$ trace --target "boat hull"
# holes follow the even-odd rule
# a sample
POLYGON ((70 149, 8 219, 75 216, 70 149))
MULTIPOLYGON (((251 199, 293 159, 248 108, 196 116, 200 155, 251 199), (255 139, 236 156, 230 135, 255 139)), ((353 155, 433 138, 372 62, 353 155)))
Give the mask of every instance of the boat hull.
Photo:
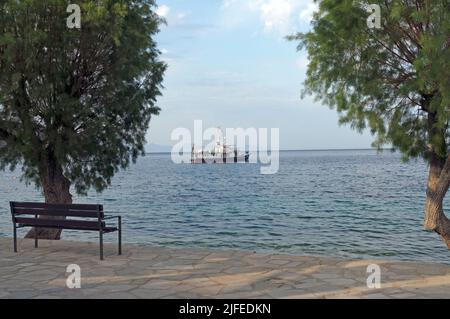
POLYGON ((224 157, 210 157, 206 156, 202 158, 203 157, 196 157, 191 159, 191 163, 194 164, 216 164, 237 163, 245 163, 249 161, 249 154, 244 154, 246 155, 239 155, 235 157, 234 156, 224 157))

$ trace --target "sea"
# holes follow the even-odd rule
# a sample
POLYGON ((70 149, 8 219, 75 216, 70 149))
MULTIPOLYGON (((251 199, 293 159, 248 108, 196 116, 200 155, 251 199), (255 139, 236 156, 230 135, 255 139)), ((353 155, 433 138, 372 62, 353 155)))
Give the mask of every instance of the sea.
MULTIPOLYGON (((387 150, 380 152, 373 150, 324 150, 320 151, 281 151, 278 173, 268 175, 261 174, 259 163, 215 164, 175 164, 168 153, 148 154, 126 169, 115 174, 110 187, 101 193, 91 192, 86 196, 74 195, 74 202, 103 204, 106 212, 123 215, 123 242, 166 247, 249 251, 298 255, 331 256, 351 258, 373 258, 450 263, 450 251, 436 233, 425 231, 422 226, 428 165, 422 160, 402 161, 400 154, 387 150)), ((12 237, 12 228, 9 201, 44 201, 41 191, 21 180, 21 169, 0 172, 0 237, 12 237)), ((96 241, 98 234, 94 232, 63 231, 63 239, 73 240, 96 241)), ((116 242, 116 233, 105 235, 105 241, 116 242)), ((22 237, 26 231, 21 229, 19 233, 22 237)), ((450 207, 448 198, 444 206, 450 207)))

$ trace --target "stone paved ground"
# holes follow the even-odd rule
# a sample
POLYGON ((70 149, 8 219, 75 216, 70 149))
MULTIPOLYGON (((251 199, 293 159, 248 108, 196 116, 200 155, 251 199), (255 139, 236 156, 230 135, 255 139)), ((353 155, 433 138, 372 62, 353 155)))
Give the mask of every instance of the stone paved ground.
POLYGON ((0 298, 270 298, 450 298, 450 266, 436 264, 397 262, 378 260, 349 260, 325 257, 306 257, 233 251, 192 250, 184 249, 180 250, 142 246, 125 245, 123 256, 116 256, 116 245, 105 245, 105 261, 98 260, 98 244, 62 241, 41 241, 38 249, 33 248, 33 240, 19 240, 19 254, 12 253, 12 239, 0 237, 0 298), (66 287, 66 266, 74 263, 81 266, 81 289, 70 289, 66 287), (368 264, 377 263, 382 268, 381 289, 369 289, 366 284, 368 264))

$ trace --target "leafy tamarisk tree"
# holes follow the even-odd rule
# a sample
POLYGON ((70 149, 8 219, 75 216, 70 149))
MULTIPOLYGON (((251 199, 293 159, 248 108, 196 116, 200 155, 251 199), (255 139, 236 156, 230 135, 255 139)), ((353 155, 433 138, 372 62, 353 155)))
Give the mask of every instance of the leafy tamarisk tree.
POLYGON ((299 42, 299 50, 306 49, 310 61, 303 94, 311 94, 339 112, 341 123, 347 123, 357 130, 369 129, 375 137, 374 146, 389 145, 402 152, 404 159, 423 157, 429 164, 429 173, 426 194, 424 229, 437 232, 450 249, 450 222, 443 212, 443 200, 449 188, 450 180, 450 0, 378 0, 362 1, 340 0, 323 0, 317 2, 319 8, 313 17, 311 31, 293 35, 288 38, 299 42), (367 9, 367 4, 378 5, 381 13, 381 27, 377 28, 370 22, 373 17, 367 9))
MULTIPOLYGON (((152 115, 159 114, 156 99, 160 92, 166 65, 159 60, 160 53, 154 39, 163 21, 155 14, 155 4, 153 0, 78 0, 77 4, 81 10, 81 28, 68 28, 75 23, 66 23, 72 12, 66 10, 72 1, 58 0, 6 0, 0 2, 0 169, 21 167, 25 181, 33 183, 42 189, 47 203, 72 203, 71 188, 79 194, 85 194, 91 188, 101 192, 109 185, 114 174, 120 169, 124 169, 144 153, 145 136, 152 115)), ((39 229, 38 238, 59 239, 61 231, 52 229, 39 229)), ((34 236, 33 228, 26 236, 34 236)))

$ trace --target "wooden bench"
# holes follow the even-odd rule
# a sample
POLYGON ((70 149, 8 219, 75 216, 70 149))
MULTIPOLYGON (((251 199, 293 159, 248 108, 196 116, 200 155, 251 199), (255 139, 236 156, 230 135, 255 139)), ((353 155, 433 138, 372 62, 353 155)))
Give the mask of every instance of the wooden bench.
MULTIPOLYGON (((118 253, 120 256, 122 252, 121 245, 121 216, 111 216, 105 217, 102 205, 80 204, 52 204, 24 202, 10 202, 13 226, 14 248, 14 252, 17 252, 17 228, 25 227, 67 229, 72 230, 99 231, 100 251, 100 259, 103 260, 103 234, 118 231, 118 253), (117 218, 117 225, 112 227, 106 225, 105 219, 117 218), (60 218, 58 219, 45 219, 46 216, 60 218), (66 219, 68 217, 73 217, 77 218, 66 219), (38 218, 38 216, 43 216, 43 218, 38 218)), ((35 232, 35 248, 38 248, 38 243, 37 232, 35 232)))

